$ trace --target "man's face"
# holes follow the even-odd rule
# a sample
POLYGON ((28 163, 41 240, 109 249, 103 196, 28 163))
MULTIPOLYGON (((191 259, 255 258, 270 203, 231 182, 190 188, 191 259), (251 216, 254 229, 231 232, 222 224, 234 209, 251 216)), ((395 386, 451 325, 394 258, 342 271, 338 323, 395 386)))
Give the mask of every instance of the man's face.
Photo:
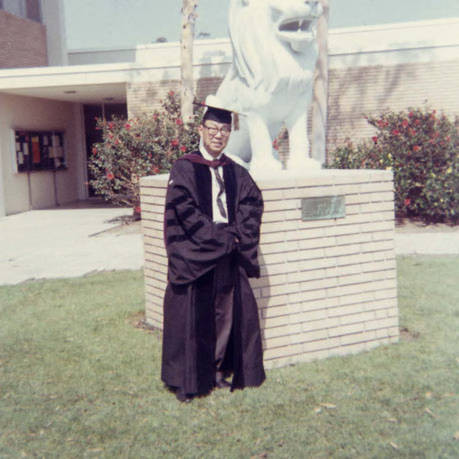
POLYGON ((231 124, 220 123, 212 120, 206 120, 199 126, 198 131, 202 139, 204 147, 211 156, 215 158, 224 150, 228 142, 231 129, 231 124))

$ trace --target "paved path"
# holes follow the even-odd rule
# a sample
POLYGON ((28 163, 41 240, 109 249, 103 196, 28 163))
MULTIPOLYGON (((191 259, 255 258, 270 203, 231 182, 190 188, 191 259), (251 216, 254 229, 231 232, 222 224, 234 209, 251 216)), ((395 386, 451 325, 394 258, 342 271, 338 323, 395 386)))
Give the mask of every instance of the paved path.
MULTIPOLYGON (((110 230, 120 225, 119 221, 110 221, 116 218, 130 214, 130 209, 99 207, 80 208, 29 211, 0 219, 0 284, 14 284, 32 279, 70 277, 77 277, 92 272, 105 270, 140 269, 143 265, 143 255, 142 236, 138 230, 134 232, 110 230)), ((459 254, 459 227, 423 227, 409 225, 396 229, 396 254, 459 254)))
POLYGON ((111 208, 92 208, 80 209, 39 210, 27 212, 0 219, 0 284, 14 284, 32 279, 67 277, 77 277, 95 271, 129 269, 140 269, 143 265, 143 250, 141 234, 118 234, 105 231, 121 224, 117 222, 108 222, 114 218, 129 214, 129 209, 111 208))
POLYGON ((396 230, 395 241, 395 249, 397 255, 425 254, 430 255, 455 255, 459 254, 459 231, 451 232, 426 232, 404 233, 396 230))

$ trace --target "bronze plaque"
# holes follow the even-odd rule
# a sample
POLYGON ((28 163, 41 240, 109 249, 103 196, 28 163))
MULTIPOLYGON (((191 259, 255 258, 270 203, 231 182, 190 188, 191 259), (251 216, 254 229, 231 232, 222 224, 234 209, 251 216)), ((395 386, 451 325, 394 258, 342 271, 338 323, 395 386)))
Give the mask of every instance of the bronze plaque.
POLYGON ((326 196, 322 197, 302 198, 302 220, 304 221, 325 219, 344 218, 346 214, 345 211, 345 196, 326 196))

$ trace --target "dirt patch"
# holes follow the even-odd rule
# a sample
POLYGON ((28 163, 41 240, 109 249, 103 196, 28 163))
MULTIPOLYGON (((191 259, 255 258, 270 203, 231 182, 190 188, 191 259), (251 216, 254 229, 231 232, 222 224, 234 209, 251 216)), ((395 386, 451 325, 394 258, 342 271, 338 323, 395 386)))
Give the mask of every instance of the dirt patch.
POLYGON ((405 341, 412 341, 419 338, 420 334, 419 332, 409 330, 407 327, 404 327, 400 329, 400 340, 405 341))
POLYGON ((129 324, 138 329, 140 329, 148 332, 149 333, 153 333, 157 331, 157 329, 146 322, 145 316, 145 312, 143 311, 139 311, 139 312, 132 314, 126 319, 129 324))
MULTIPOLYGON (((91 236, 98 237, 109 234, 113 235, 134 234, 141 234, 142 230, 141 225, 141 221, 135 221, 131 220, 127 220, 118 225, 108 229, 101 231, 91 236)), ((109 221, 112 222, 114 221, 109 221)))
POLYGON ((104 234, 112 234, 116 235, 129 234, 140 234, 142 230, 141 227, 141 222, 139 221, 133 221, 125 223, 112 228, 104 232, 104 234))

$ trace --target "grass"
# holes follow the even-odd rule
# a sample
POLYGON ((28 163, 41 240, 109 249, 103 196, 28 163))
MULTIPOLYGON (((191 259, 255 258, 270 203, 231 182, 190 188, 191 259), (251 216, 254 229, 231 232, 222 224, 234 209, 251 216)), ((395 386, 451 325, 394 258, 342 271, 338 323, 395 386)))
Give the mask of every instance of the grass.
POLYGON ((184 457, 361 458, 401 457, 408 458, 459 457, 459 427, 457 393, 458 387, 459 257, 406 257, 398 259, 400 319, 404 337, 399 344, 380 347, 370 352, 348 357, 323 360, 269 371, 266 382, 261 388, 234 392, 217 391, 188 405, 179 404, 159 381, 161 341, 159 332, 150 333, 133 326, 143 307, 142 273, 138 272, 105 273, 74 280, 51 280, 0 287, 0 457, 130 457, 184 457))

